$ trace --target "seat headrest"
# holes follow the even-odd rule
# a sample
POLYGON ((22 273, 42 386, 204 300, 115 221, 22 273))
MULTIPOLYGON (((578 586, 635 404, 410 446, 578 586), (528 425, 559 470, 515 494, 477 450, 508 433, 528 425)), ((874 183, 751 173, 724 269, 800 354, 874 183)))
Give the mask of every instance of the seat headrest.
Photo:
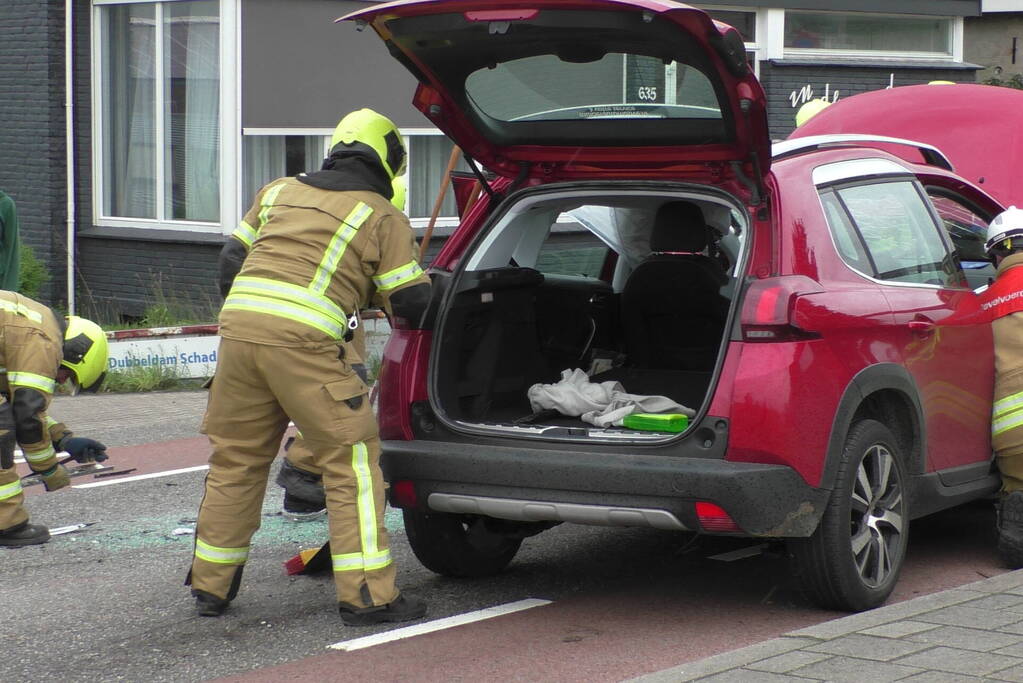
POLYGON ((705 221, 702 210, 695 203, 687 201, 672 201, 661 205, 656 213, 651 234, 650 247, 652 252, 701 252, 707 247, 710 236, 710 230, 705 221))

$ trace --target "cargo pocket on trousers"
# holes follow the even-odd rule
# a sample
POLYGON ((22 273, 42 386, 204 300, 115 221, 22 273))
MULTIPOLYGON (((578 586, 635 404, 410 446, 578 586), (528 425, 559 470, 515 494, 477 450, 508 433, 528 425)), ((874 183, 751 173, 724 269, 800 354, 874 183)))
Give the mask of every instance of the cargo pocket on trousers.
POLYGON ((343 443, 355 443, 377 436, 377 425, 368 401, 368 386, 355 374, 345 379, 327 383, 323 387, 334 403, 333 412, 335 416, 336 426, 342 433, 343 443))

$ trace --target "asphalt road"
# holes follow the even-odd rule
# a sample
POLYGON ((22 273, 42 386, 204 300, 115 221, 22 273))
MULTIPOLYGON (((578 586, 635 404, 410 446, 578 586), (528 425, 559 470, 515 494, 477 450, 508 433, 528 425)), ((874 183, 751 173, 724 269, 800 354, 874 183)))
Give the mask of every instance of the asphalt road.
MULTIPOLYGON (((325 522, 291 523, 279 516, 281 492, 271 483, 240 595, 222 619, 198 618, 183 582, 190 560, 193 537, 179 530, 191 528, 202 492, 202 470, 176 474, 45 494, 34 486, 27 501, 34 520, 55 527, 83 521, 96 524, 38 547, 0 550, 1 680, 117 681, 282 680, 456 681, 461 680, 616 681, 764 640, 790 630, 840 616, 814 608, 801 598, 782 554, 774 549, 732 562, 713 558, 723 552, 752 546, 751 541, 706 538, 636 529, 607 529, 564 525, 527 540, 509 570, 497 577, 473 581, 446 579, 423 569, 411 555, 396 511, 389 512, 400 587, 430 601, 429 621, 533 597, 552 603, 482 622, 351 652, 328 650, 331 644, 397 627, 346 628, 337 617, 330 576, 286 576, 281 564, 302 548, 317 546, 325 539, 325 522)), ((131 476, 202 466, 209 449, 195 429, 205 396, 190 392, 164 397, 58 399, 53 412, 86 434, 106 441, 117 468, 137 467, 131 476)), ((913 524, 909 561, 893 600, 902 600, 1004 572, 993 553, 991 507, 974 504, 913 524)))

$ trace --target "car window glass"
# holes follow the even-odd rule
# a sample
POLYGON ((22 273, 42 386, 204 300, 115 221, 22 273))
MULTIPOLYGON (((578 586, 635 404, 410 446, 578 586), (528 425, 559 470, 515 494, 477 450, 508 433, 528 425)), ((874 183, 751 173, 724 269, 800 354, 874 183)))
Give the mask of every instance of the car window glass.
POLYGON ((721 107, 710 79, 695 67, 677 62, 665 63, 662 59, 636 54, 608 53, 597 59, 565 60, 556 55, 540 55, 514 59, 473 72, 465 80, 466 92, 475 107, 485 115, 501 121, 575 121, 617 119, 722 119, 721 107))
POLYGON ((541 247, 534 268, 546 275, 564 275, 600 278, 610 249, 606 244, 590 231, 578 224, 570 224, 566 225, 556 224, 541 247))
POLYGON ((826 192, 820 195, 826 218, 840 256, 852 267, 864 274, 873 275, 873 269, 866 254, 860 237, 834 192, 826 192))
POLYGON ((956 286, 962 285, 962 274, 947 251, 926 203, 912 182, 898 181, 848 187, 838 190, 838 194, 859 231, 875 265, 877 278, 891 281, 956 286))
POLYGON ((979 216, 970 209, 954 199, 949 197, 931 194, 930 198, 942 221, 943 226, 955 247, 961 260, 969 262, 989 261, 984 248, 988 222, 979 216))

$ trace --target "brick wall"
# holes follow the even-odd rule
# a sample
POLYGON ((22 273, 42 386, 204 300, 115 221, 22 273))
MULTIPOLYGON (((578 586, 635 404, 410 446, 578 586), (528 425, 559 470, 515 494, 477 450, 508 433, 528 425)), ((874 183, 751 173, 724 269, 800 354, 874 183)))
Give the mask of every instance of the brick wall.
POLYGON ((855 65, 813 64, 781 61, 761 63, 761 79, 767 95, 769 126, 772 139, 783 139, 795 128, 795 115, 803 99, 797 99, 796 104, 792 105, 792 96, 806 90, 811 98, 822 98, 827 91, 833 101, 836 92, 842 98, 868 91, 886 88, 893 78, 895 86, 921 84, 936 80, 945 80, 957 82, 975 82, 975 69, 871 67, 855 65))
POLYGON ((21 238, 51 270, 51 281, 39 297, 47 303, 59 303, 63 296, 66 232, 65 162, 63 28, 64 7, 62 0, 3 0, 0 4, 0 104, 0 187, 14 199, 18 209, 21 238))

